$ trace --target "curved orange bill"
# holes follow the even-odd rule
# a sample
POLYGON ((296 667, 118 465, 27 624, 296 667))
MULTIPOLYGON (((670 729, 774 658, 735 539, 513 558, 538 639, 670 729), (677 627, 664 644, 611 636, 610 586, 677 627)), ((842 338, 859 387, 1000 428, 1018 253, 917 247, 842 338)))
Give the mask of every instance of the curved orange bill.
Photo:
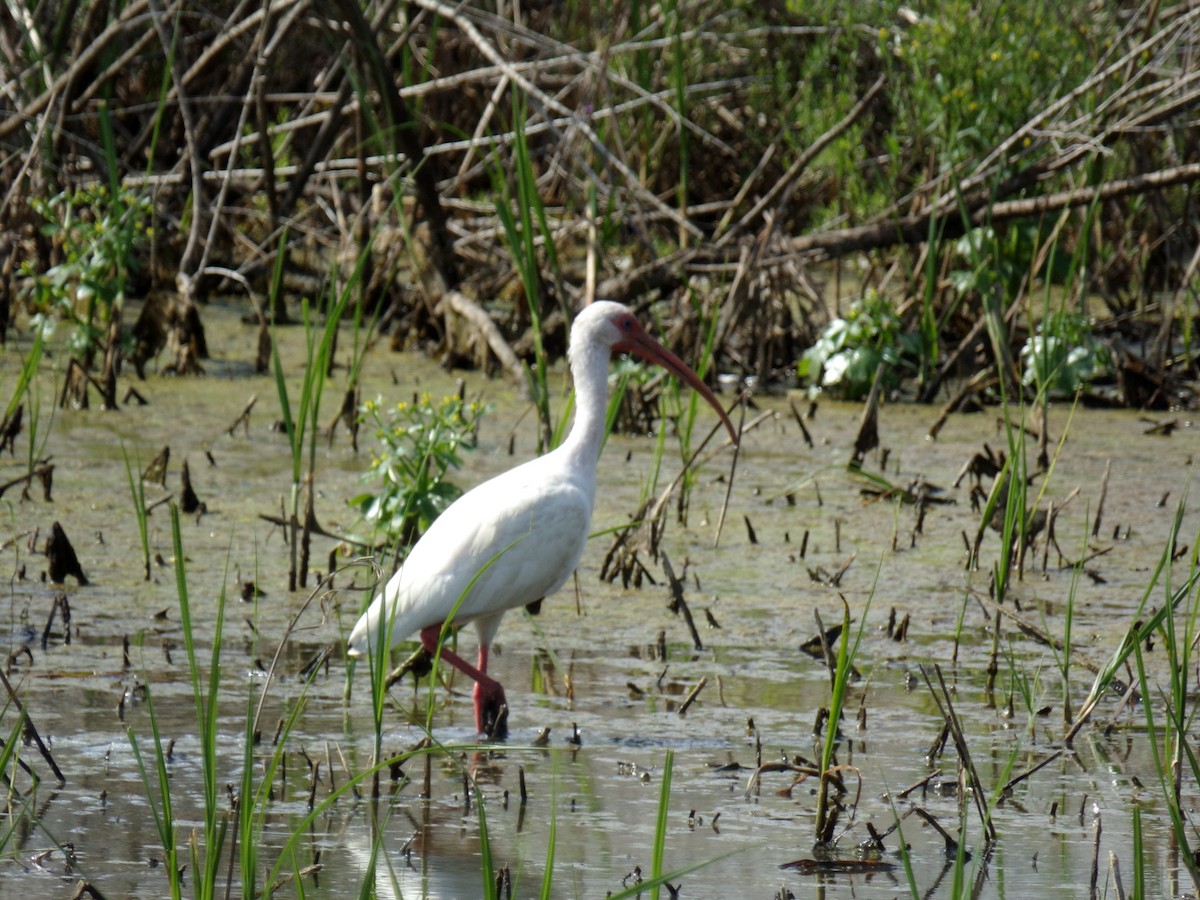
POLYGON ((629 352, 647 361, 660 365, 701 394, 717 412, 734 443, 738 443, 737 431, 718 400, 706 384, 678 357, 652 337, 639 324, 635 330, 626 330, 621 341, 614 345, 613 349, 620 352, 629 352))

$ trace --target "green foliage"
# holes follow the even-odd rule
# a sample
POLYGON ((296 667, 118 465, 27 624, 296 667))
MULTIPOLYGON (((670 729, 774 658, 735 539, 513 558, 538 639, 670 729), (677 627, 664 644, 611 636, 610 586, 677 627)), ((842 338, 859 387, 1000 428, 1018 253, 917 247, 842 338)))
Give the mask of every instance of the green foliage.
POLYGON ((797 374, 811 385, 829 391, 839 398, 852 400, 864 397, 870 390, 879 363, 885 363, 883 378, 889 387, 898 384, 898 369, 904 356, 919 351, 919 335, 903 332, 901 320, 887 297, 872 290, 854 302, 844 318, 833 319, 798 363, 797 374))
MULTIPOLYGON (((988 151, 1035 114, 1085 80, 1098 55, 1097 34, 1108 35, 1105 19, 1082 6, 1068 7, 1043 1, 982 7, 971 0, 958 0, 922 7, 898 0, 866 4, 833 0, 788 2, 788 11, 814 30, 783 47, 766 46, 773 72, 750 91, 753 109, 778 110, 786 130, 777 136, 789 152, 797 152, 835 124, 871 83, 867 71, 887 75, 886 108, 859 121, 831 143, 816 163, 835 177, 836 201, 811 211, 818 224, 845 214, 870 215, 922 182, 988 151)), ((1025 140, 1020 149, 1040 153, 1044 149, 1025 140)), ((764 140, 750 122, 747 134, 753 139, 764 140)))
POLYGON ((95 184, 59 194, 48 200, 33 197, 30 202, 45 221, 42 232, 61 248, 63 260, 44 273, 35 272, 27 262, 21 269, 30 279, 26 294, 34 307, 33 328, 43 331, 52 331, 55 319, 67 321, 74 327, 69 341, 71 352, 77 356, 89 354, 106 342, 105 326, 123 301, 129 274, 138 269, 140 249, 151 232, 147 223, 154 209, 150 198, 126 187, 114 193, 106 184, 95 184))
POLYGON ((1030 337, 1021 349, 1023 383, 1028 386, 1037 386, 1049 393, 1070 394, 1099 378, 1112 374, 1114 367, 1111 349, 1093 334, 1088 318, 1080 313, 1069 311, 1059 311, 1041 323, 1036 334, 1030 337))
MULTIPOLYGON (((1084 79, 1096 56, 1084 10, 1041 1, 984 8, 969 0, 951 0, 927 15, 916 16, 904 30, 885 27, 879 31, 879 48, 906 88, 896 96, 900 106, 895 121, 898 130, 920 124, 928 137, 940 139, 949 155, 942 163, 953 164, 990 148, 1025 122, 1034 112, 1084 79)), ((876 7, 867 6, 876 22, 899 21, 876 7)), ((895 11, 903 4, 888 3, 895 11)))
POLYGON ((476 402, 467 402, 462 397, 449 396, 435 402, 427 393, 411 402, 401 402, 386 411, 379 400, 366 402, 360 409, 360 421, 374 427, 380 445, 363 480, 383 482, 379 493, 365 493, 349 501, 376 531, 407 542, 426 529, 461 493, 461 489, 446 478, 449 471, 461 465, 460 450, 475 448, 478 420, 486 410, 476 402))
POLYGON ((1040 235, 1036 226, 1028 223, 1010 225, 1002 230, 987 226, 973 229, 955 242, 955 250, 959 258, 967 264, 969 268, 956 268, 950 272, 949 279, 958 293, 986 293, 997 286, 1004 288, 1004 296, 1011 297, 1017 294, 1023 281, 1033 273, 1060 282, 1065 276, 1069 261, 1057 254, 1036 273, 1032 272, 1038 256, 1040 235))

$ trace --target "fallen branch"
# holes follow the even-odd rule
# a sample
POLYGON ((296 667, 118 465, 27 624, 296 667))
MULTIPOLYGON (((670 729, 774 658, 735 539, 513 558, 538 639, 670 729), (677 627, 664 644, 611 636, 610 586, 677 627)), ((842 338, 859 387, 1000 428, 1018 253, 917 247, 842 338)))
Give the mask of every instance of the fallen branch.
POLYGON ((464 294, 454 290, 448 290, 442 297, 442 301, 457 314, 468 321, 483 338, 502 365, 517 384, 523 397, 528 397, 528 381, 525 368, 495 323, 484 309, 464 294))
MULTIPOLYGON (((954 239, 977 227, 1059 211, 1063 209, 1159 190, 1176 185, 1200 181, 1200 163, 1193 163, 1093 186, 1064 191, 1033 198, 980 204, 969 210, 966 219, 956 213, 947 214, 939 233, 942 240, 954 239)), ((931 221, 944 214, 939 210, 869 224, 861 226, 794 238, 785 244, 789 252, 814 260, 838 258, 859 251, 878 249, 903 244, 917 244, 929 239, 931 221)))

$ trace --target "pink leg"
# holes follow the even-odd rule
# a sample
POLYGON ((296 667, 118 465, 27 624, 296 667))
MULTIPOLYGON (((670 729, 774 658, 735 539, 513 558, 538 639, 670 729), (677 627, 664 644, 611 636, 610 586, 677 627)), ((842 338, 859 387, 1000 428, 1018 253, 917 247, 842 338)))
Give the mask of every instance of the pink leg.
MULTIPOLYGON (((481 643, 478 655, 478 669, 444 646, 440 650, 440 658, 472 679, 475 683, 473 694, 477 732, 500 738, 505 737, 507 712, 505 694, 502 686, 486 674, 489 651, 488 645, 481 643)), ((436 654, 441 628, 440 624, 423 629, 420 633, 422 644, 430 654, 436 654)))

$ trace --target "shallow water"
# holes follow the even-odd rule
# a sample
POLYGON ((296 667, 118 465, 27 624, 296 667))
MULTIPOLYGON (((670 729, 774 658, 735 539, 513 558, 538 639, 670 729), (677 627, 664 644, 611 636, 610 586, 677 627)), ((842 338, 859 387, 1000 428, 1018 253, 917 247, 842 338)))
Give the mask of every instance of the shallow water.
MULTIPOLYGON (((713 543, 731 457, 727 450, 699 472, 688 528, 671 523, 664 546, 677 572, 687 563, 688 598, 706 647, 696 651, 662 584, 625 589, 596 578, 612 538, 591 540, 576 583, 545 603, 541 616, 509 615, 492 662, 512 705, 509 742, 486 753, 454 751, 432 761, 431 798, 422 800, 423 761, 409 760, 400 787, 379 803, 344 795, 316 815, 281 868, 285 874, 319 860, 320 873, 305 876, 305 896, 344 897, 369 877, 372 840, 382 843, 373 871, 379 896, 469 897, 482 895, 478 807, 464 802, 464 770, 482 792, 492 863, 511 868, 513 896, 540 896, 554 822, 553 897, 597 897, 632 884, 636 869, 649 876, 663 765, 674 758, 664 860, 668 872, 712 861, 671 881, 685 897, 807 895, 816 886, 828 897, 908 895, 895 833, 884 839, 886 871, 806 875, 780 865, 814 858, 816 783, 773 772, 747 791, 756 761, 817 757, 816 712, 830 701, 827 669, 798 646, 842 617, 841 596, 863 629, 838 758, 851 793, 861 789, 854 818, 840 820, 836 858, 853 860, 870 824, 882 833, 915 804, 958 833, 957 757, 952 744, 932 763, 926 759, 943 721, 918 667, 940 662, 983 786, 990 791, 1059 750, 1064 720, 1060 671, 1052 651, 1003 618, 994 704, 983 690, 993 641, 993 612, 986 598, 999 540, 985 536, 980 571, 966 572, 964 542, 979 525, 958 470, 982 445, 1005 446, 995 412, 952 418, 935 442, 924 438, 937 410, 889 405, 879 418, 888 478, 903 486, 919 475, 944 488, 953 505, 931 507, 918 535, 912 507, 863 500, 862 481, 846 473, 860 408, 824 402, 808 425, 817 446, 807 449, 784 398, 757 398, 774 416, 744 439, 720 544, 713 543), (891 612, 911 618, 906 640, 897 642, 884 631, 891 612), (837 588, 814 582, 809 570, 832 573, 853 558, 837 588), (702 678, 707 684, 684 717, 678 707, 702 678), (940 769, 929 789, 894 795, 940 769), (665 631, 667 660, 655 656, 658 631, 665 631), (529 747, 543 727, 551 730, 546 748, 529 747), (530 795, 518 802, 521 769, 530 795)), ((249 372, 256 336, 224 308, 204 312, 215 357, 203 379, 152 378, 137 387, 150 403, 116 412, 61 410, 48 418, 58 382, 53 359, 43 364, 41 438, 56 467, 52 502, 7 491, 2 563, 8 586, 8 630, 9 676, 67 781, 59 788, 32 747, 21 754, 44 778, 0 861, 0 894, 67 895, 81 877, 111 897, 165 895, 161 844, 126 731, 148 748, 152 724, 139 686, 150 683, 162 739, 175 741, 168 767, 181 848, 202 821, 200 755, 165 505, 150 517, 152 551, 164 558, 146 583, 121 446, 144 465, 166 444, 172 448, 169 489, 176 492, 184 456, 207 514, 182 521, 188 588, 204 672, 211 658, 219 593, 230 595, 221 645, 219 791, 239 780, 247 707, 266 691, 259 770, 280 717, 305 697, 259 840, 259 864, 271 867, 309 809, 309 758, 320 761, 316 803, 369 767, 373 738, 365 672, 348 681, 339 643, 365 599, 366 566, 337 577, 338 594, 309 604, 283 649, 277 681, 264 672, 307 592, 286 591, 287 551, 281 533, 259 516, 278 514, 291 491, 290 463, 273 379, 249 372), (92 585, 69 584, 70 644, 57 621, 44 650, 40 639, 55 596, 38 549, 55 520, 67 530, 92 585), (332 659, 305 693, 298 673, 329 644, 332 659), (249 433, 224 431, 256 393, 249 433), (238 600, 240 578, 253 578, 265 593, 255 604, 238 600), (70 840, 75 861, 42 852, 70 840)), ((996 811, 997 844, 983 859, 978 815, 967 800, 968 880, 979 897, 1075 896, 1087 891, 1100 817, 1100 888, 1113 892, 1110 852, 1130 884, 1132 809, 1142 810, 1149 894, 1169 897, 1194 888, 1175 855, 1144 717, 1134 703, 1118 714, 1116 697, 1106 698, 1069 752, 1017 785, 996 811)), ((1168 540, 1173 512, 1190 479, 1197 442, 1189 422, 1170 437, 1149 436, 1139 415, 1054 408, 1050 433, 1067 435, 1042 500, 1071 498, 1055 527, 1064 555, 1094 554, 1076 588, 1070 685, 1073 709, 1121 639, 1168 540), (1089 538, 1108 459, 1113 466, 1098 539, 1089 538)), ((505 385, 466 374, 467 390, 494 404, 457 479, 466 487, 533 453, 531 418, 505 385)), ((595 532, 627 522, 653 464, 653 440, 613 436, 601 461, 595 532)), ((1073 571, 1039 543, 1011 592, 1025 620, 1061 639, 1073 571)), ((341 432, 318 450, 316 514, 330 532, 355 526, 345 500, 361 491, 371 436, 356 455, 341 432)), ((368 356, 363 394, 393 402, 416 392, 451 393, 455 379, 428 361, 377 349, 368 356)), ((941 837, 911 814, 901 822, 921 896, 952 896, 953 880, 941 837)), ((384 738, 385 753, 403 752, 420 742, 428 686, 394 688, 384 738)), ((469 689, 435 690, 434 738, 451 747, 474 743, 469 689)), ((294 390, 302 370, 299 328, 281 331, 294 390)), ((29 432, 0 464, 0 483, 19 473, 29 432)), ((12 385, 21 344, 3 350, 0 385, 12 385)), ((345 376, 338 371, 320 420, 331 420, 345 376)), ((1200 516, 1188 509, 1179 540, 1194 543, 1200 516)), ((316 566, 324 569, 332 541, 314 539, 316 566)), ((1185 810, 1196 807, 1197 787, 1184 778, 1185 810)), ((1172 568, 1172 585, 1186 577, 1187 554, 1172 568)), ((1160 647, 1146 656, 1153 672, 1163 657, 1160 647)), ((881 471, 878 451, 864 468, 881 471)), ((166 493, 147 485, 149 503, 166 493)))

